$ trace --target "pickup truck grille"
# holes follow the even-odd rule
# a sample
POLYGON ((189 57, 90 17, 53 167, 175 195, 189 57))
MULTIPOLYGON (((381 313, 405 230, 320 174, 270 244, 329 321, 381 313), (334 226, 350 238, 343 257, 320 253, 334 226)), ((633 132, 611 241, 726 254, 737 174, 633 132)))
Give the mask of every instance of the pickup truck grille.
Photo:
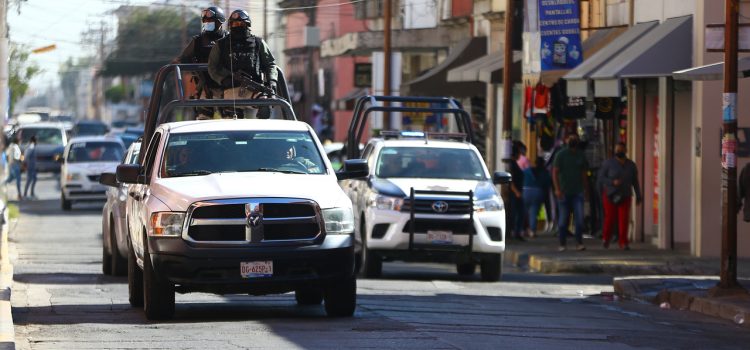
MULTIPOLYGON (((431 214, 469 214, 473 209, 472 204, 468 199, 464 200, 452 200, 430 199, 421 199, 417 198, 415 201, 414 213, 431 214), (434 208, 436 202, 442 202, 447 204, 447 211, 441 212, 434 208)), ((409 199, 405 199, 401 208, 402 212, 410 212, 411 208, 411 203, 409 199)))
POLYGON ((245 200, 240 199, 199 202, 192 205, 188 212, 188 217, 186 229, 183 234, 183 238, 196 243, 219 244, 265 244, 307 242, 312 241, 321 236, 323 224, 319 207, 315 202, 301 199, 273 198, 253 198, 245 200))

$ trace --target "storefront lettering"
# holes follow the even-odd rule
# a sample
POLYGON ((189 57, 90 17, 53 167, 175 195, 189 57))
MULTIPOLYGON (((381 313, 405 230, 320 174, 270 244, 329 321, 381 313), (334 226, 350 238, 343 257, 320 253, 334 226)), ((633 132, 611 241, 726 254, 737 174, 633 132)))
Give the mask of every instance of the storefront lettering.
POLYGON ((575 68, 583 59, 580 36, 580 29, 579 0, 539 0, 539 26, 541 39, 540 46, 541 69, 545 71, 550 70, 562 70, 575 68))

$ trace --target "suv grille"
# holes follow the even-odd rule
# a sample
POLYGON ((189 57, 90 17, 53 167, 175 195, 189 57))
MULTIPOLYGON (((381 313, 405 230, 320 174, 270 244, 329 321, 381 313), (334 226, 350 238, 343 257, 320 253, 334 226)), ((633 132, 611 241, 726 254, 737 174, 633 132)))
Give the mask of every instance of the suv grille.
POLYGON ((188 227, 184 239, 200 243, 245 244, 258 244, 297 241, 309 241, 318 238, 322 232, 322 221, 318 205, 313 201, 298 199, 264 198, 257 198, 244 200, 224 200, 195 203, 188 212, 188 227))
MULTIPOLYGON (((421 199, 417 198, 415 201, 415 213, 434 214, 469 214, 473 210, 471 201, 465 200, 451 200, 429 199, 421 199), (447 210, 443 212, 439 212, 433 208, 436 202, 443 202, 447 204, 447 210)), ((405 199, 401 210, 404 212, 410 212, 411 208, 411 203, 409 199, 405 199)))

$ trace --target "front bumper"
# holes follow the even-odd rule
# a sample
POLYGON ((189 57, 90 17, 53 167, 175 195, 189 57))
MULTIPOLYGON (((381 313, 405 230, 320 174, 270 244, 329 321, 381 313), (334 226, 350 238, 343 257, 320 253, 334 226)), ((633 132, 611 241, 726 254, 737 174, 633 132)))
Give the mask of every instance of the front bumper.
MULTIPOLYGON (((369 208, 366 213, 367 248, 371 250, 384 251, 409 251, 409 228, 410 214, 406 212, 369 208), (383 237, 373 237, 373 228, 380 224, 389 225, 383 237)), ((488 212, 475 212, 473 216, 473 229, 475 233, 473 238, 472 253, 490 253, 495 254, 505 252, 505 214, 504 210, 488 212), (489 230, 496 231, 492 240, 489 230)), ((418 214, 414 215, 416 220, 437 223, 445 220, 447 228, 452 223, 468 221, 469 215, 425 214, 418 214)), ((436 250, 443 250, 440 245, 434 245, 428 241, 426 232, 415 231, 413 244, 422 247, 433 245, 436 250)), ((460 233, 454 232, 453 237, 453 245, 469 247, 469 235, 464 232, 460 233)), ((439 225, 436 229, 440 229, 439 225)))
POLYGON ((176 284, 177 292, 206 292, 222 294, 249 293, 257 295, 288 292, 303 286, 323 285, 330 281, 354 277, 354 252, 351 236, 345 235, 327 236, 322 244, 305 246, 223 247, 202 247, 193 245, 179 238, 149 238, 150 259, 157 274, 176 284), (269 277, 246 279, 240 276, 240 262, 273 261, 273 275, 269 277))
POLYGON ((87 181, 68 181, 63 183, 61 187, 66 199, 68 200, 81 201, 106 201, 106 192, 107 188, 103 185, 85 180, 87 181))

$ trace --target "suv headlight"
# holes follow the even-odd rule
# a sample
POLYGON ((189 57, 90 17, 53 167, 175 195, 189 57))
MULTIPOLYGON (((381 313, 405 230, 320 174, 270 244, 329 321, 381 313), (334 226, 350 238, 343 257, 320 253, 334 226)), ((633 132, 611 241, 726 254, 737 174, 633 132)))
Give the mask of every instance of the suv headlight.
POLYGON ((185 216, 185 213, 179 212, 158 212, 151 215, 149 235, 157 237, 179 237, 182 232, 182 228, 185 216))
POLYGON ((491 198, 484 200, 479 200, 474 202, 474 209, 476 212, 495 211, 503 210, 504 208, 502 200, 497 196, 492 196, 491 198))
POLYGON ((322 214, 324 222, 326 233, 330 235, 336 235, 351 234, 354 230, 354 223, 352 209, 350 208, 332 208, 322 210, 322 214))
POLYGON ((370 198, 368 202, 368 206, 377 208, 378 209, 389 210, 400 211, 403 204, 404 200, 403 198, 387 196, 379 194, 373 194, 370 198))
POLYGON ((77 173, 73 172, 74 173, 68 173, 66 176, 66 180, 69 181, 79 181, 83 179, 83 175, 81 173, 77 173))

